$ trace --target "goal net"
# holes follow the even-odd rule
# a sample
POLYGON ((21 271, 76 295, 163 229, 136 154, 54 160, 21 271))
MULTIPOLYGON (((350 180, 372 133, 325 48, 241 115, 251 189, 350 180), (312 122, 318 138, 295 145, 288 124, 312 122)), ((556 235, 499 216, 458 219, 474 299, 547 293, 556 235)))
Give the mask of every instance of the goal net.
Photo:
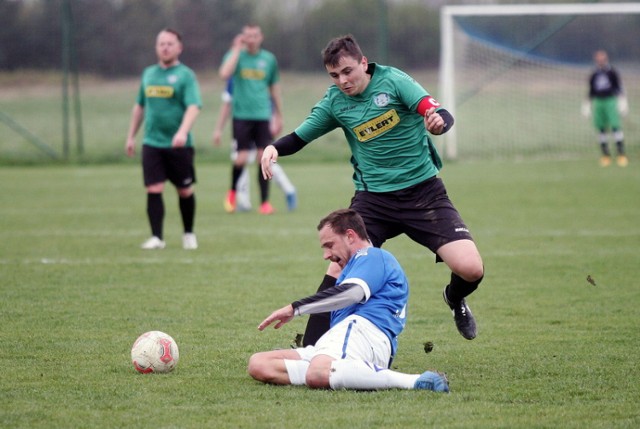
POLYGON ((628 138, 638 133, 640 106, 640 3, 602 3, 594 4, 516 5, 488 6, 447 6, 442 8, 441 16, 442 36, 439 97, 442 104, 453 113, 457 123, 444 137, 442 151, 447 158, 507 158, 575 158, 598 155, 598 139, 590 118, 581 115, 581 104, 588 96, 588 78, 593 69, 592 56, 597 49, 607 50, 612 66, 618 70, 631 112, 622 120, 629 153, 634 150, 628 138))

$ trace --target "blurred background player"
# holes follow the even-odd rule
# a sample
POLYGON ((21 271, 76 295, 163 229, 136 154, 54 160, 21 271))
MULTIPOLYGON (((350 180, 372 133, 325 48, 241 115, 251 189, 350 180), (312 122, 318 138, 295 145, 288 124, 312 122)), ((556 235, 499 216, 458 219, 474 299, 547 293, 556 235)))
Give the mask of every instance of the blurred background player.
POLYGON ((622 84, 619 74, 609 63, 607 52, 603 50, 599 50, 594 53, 593 58, 596 67, 589 79, 589 100, 583 104, 583 115, 587 117, 592 115, 593 123, 599 134, 599 140, 601 152, 600 166, 606 167, 611 164, 611 153, 609 149, 609 143, 608 132, 611 132, 616 145, 617 155, 617 164, 625 168, 628 164, 628 159, 625 153, 624 140, 620 115, 628 114, 628 104, 622 89, 622 84))
MULTIPOLYGON (((231 106, 233 90, 233 79, 229 79, 221 97, 222 103, 212 137, 214 146, 220 146, 221 142, 222 132, 231 113, 232 106, 231 106)), ((297 206, 297 198, 296 189, 280 165, 274 165, 273 173, 274 175, 273 179, 283 192, 285 196, 287 207, 289 211, 295 210, 297 206)), ((246 165, 236 183, 236 210, 241 211, 247 211, 251 210, 249 170, 246 165)), ((237 158, 237 142, 232 138, 231 147, 231 159, 233 163, 237 158)), ((252 148, 249 153, 247 164, 251 164, 255 162, 256 156, 256 149, 252 148)), ((276 134, 271 136, 275 138, 276 134)))
MULTIPOLYGON (((233 78, 232 116, 233 120, 233 137, 237 145, 237 155, 232 168, 231 186, 224 201, 225 210, 232 213, 236 208, 236 194, 238 181, 248 161, 250 148, 256 147, 256 156, 261 158, 264 147, 273 141, 273 135, 278 135, 282 129, 282 115, 278 65, 275 57, 272 53, 261 48, 263 35, 259 26, 252 24, 244 25, 242 32, 234 38, 231 48, 225 55, 218 74, 225 82, 233 78)), ((258 169, 258 179, 261 203, 259 213, 268 215, 274 211, 269 201, 269 183, 258 169)))
POLYGON ((371 245, 362 218, 354 210, 342 209, 331 213, 321 220, 317 228, 324 259, 338 264, 342 269, 342 274, 330 288, 282 307, 263 320, 257 328, 262 331, 274 322, 276 329, 300 315, 331 311, 331 328, 312 346, 294 349, 273 350, 254 354, 249 361, 248 372, 255 379, 266 383, 304 385, 313 388, 372 390, 397 388, 431 390, 441 392, 450 391, 444 374, 428 371, 421 374, 405 374, 391 370, 390 365, 397 351, 398 337, 405 327, 407 314, 406 308, 409 295, 409 285, 403 269, 392 254, 371 245))
POLYGON ((135 155, 135 137, 143 121, 145 125, 142 154, 142 162, 144 181, 147 193, 147 213, 151 229, 152 236, 141 245, 142 249, 162 249, 166 246, 163 237, 163 223, 165 211, 162 195, 165 181, 169 180, 177 189, 184 232, 183 237, 183 249, 196 249, 198 245, 193 229, 195 216, 195 202, 194 185, 196 181, 194 162, 194 150, 191 130, 202 106, 199 86, 195 73, 178 60, 183 48, 181 35, 173 29, 164 29, 158 35, 156 41, 156 51, 158 63, 146 68, 143 73, 136 103, 133 108, 125 149, 128 156, 135 155))

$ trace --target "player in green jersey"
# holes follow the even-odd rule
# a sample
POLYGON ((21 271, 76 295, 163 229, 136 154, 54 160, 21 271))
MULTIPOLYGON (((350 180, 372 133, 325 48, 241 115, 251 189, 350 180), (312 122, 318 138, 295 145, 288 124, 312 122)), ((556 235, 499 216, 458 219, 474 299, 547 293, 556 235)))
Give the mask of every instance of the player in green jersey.
MULTIPOLYGON (((350 206, 363 217, 373 245, 379 247, 388 239, 404 233, 436 254, 436 261, 444 261, 452 272, 450 282, 443 291, 444 299, 451 309, 458 329, 463 337, 473 340, 477 333, 476 323, 465 298, 477 288, 484 275, 483 261, 469 231, 448 197, 441 179, 436 176, 442 164, 429 134, 438 135, 447 131, 453 124, 453 118, 426 90, 407 74, 395 68, 368 62, 352 35, 347 35, 332 40, 323 51, 323 59, 326 69, 334 83, 300 126, 265 149, 261 161, 262 170, 266 178, 272 177, 271 166, 279 157, 294 154, 312 141, 337 128, 342 129, 352 152, 353 180, 356 191, 350 206)), ((327 328, 327 316, 312 315, 308 323, 302 344, 312 344, 327 328)), ((332 262, 320 287, 321 290, 334 285, 341 269, 332 262)))
POLYGON ((180 34, 173 29, 164 29, 158 35, 156 41, 156 53, 158 57, 158 63, 146 68, 142 75, 137 101, 133 108, 126 144, 126 151, 129 156, 135 155, 136 135, 143 121, 145 123, 142 158, 144 181, 147 193, 147 213, 153 236, 142 244, 142 249, 161 249, 165 247, 163 236, 163 222, 165 211, 162 195, 165 181, 170 180, 177 190, 184 231, 182 239, 184 249, 197 249, 197 241, 193 229, 195 213, 195 204, 194 185, 196 181, 194 163, 194 150, 190 131, 199 113, 202 104, 199 86, 194 72, 179 61, 182 45, 180 34))
MULTIPOLYGON (((243 32, 236 36, 219 69, 219 76, 226 82, 232 78, 233 84, 232 112, 233 118, 233 136, 237 144, 237 156, 233 162, 231 186, 224 201, 225 211, 235 212, 237 183, 248 161, 250 150, 255 147, 257 151, 257 158, 261 158, 263 149, 273 141, 272 135, 278 135, 282 129, 281 100, 277 60, 271 52, 261 48, 263 36, 259 26, 251 24, 243 27, 243 32)), ((269 183, 258 171, 258 180, 260 188, 261 205, 258 211, 262 214, 271 214, 274 210, 269 201, 269 183)))

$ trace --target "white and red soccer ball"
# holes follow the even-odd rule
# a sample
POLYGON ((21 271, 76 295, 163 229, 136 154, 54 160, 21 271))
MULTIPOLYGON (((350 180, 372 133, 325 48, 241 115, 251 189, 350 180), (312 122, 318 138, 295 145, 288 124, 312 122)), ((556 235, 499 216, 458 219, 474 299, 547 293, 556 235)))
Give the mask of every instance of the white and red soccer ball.
POLYGON ((179 361, 179 352, 177 344, 171 336, 161 331, 149 331, 139 336, 132 346, 131 353, 131 359, 135 369, 141 373, 167 373, 173 370, 179 361))

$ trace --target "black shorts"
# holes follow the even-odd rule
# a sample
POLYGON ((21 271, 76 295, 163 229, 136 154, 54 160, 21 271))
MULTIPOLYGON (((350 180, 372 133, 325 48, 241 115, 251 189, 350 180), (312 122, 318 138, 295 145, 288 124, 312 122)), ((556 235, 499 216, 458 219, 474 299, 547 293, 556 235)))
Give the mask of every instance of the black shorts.
POLYGON ((440 178, 434 177, 418 184, 402 190, 383 193, 376 193, 365 191, 357 191, 352 199, 350 207, 359 213, 365 222, 368 234, 374 246, 379 247, 388 239, 392 238, 404 233, 414 241, 428 248, 437 255, 437 250, 443 245, 457 240, 466 239, 472 240, 471 235, 448 196, 444 184, 440 178))
POLYGON ((237 150, 249 150, 255 147, 262 149, 271 144, 273 140, 270 129, 270 120, 249 120, 233 119, 233 136, 237 143, 237 150))
POLYGON ((194 154, 195 152, 193 147, 174 148, 158 148, 147 145, 143 145, 142 158, 143 173, 145 186, 164 182, 168 180, 178 188, 187 188, 196 182, 194 163, 194 154))

